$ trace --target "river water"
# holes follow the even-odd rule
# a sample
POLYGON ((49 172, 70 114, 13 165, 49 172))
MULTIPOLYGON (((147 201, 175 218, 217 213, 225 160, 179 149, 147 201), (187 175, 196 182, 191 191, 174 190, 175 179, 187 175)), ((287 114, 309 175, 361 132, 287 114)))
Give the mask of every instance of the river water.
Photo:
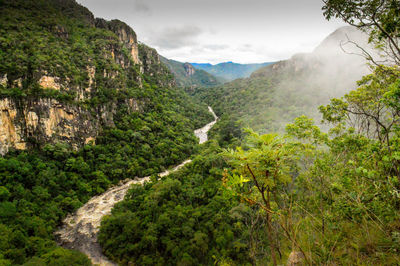
POLYGON ((208 132, 214 125, 217 122, 218 118, 211 107, 209 106, 208 105, 209 112, 214 116, 214 120, 203 127, 194 131, 194 133, 199 139, 199 144, 201 144, 207 141, 208 139, 208 132))
MULTIPOLYGON (((67 216, 64 220, 62 226, 55 234, 58 244, 66 248, 78 250, 87 255, 91 260, 93 264, 108 266, 111 265, 117 265, 109 260, 102 254, 102 250, 97 241, 97 237, 101 221, 104 216, 110 214, 113 207, 116 203, 122 201, 130 186, 134 184, 142 184, 147 181, 149 181, 149 177, 145 177, 140 179, 137 178, 123 182, 118 185, 111 188, 102 194, 92 198, 84 205, 73 214, 67 216)), ((199 143, 202 144, 208 140, 208 132, 217 121, 218 118, 211 107, 207 107, 214 117, 213 121, 201 128, 194 131, 194 133, 199 139, 199 143)), ((185 165, 191 162, 191 160, 186 160, 171 170, 167 170, 159 174, 160 177, 166 176, 173 172, 177 171, 185 165)))

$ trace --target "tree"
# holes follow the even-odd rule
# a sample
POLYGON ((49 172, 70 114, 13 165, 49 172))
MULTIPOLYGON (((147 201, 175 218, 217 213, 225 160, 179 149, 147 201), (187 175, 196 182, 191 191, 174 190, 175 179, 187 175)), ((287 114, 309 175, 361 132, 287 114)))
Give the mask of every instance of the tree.
POLYGON ((320 107, 324 120, 334 124, 346 123, 344 125, 350 126, 357 130, 357 133, 362 134, 369 138, 377 139, 385 150, 392 161, 393 165, 392 169, 400 181, 400 161, 397 155, 394 151, 398 136, 394 131, 397 131, 400 124, 400 110, 399 106, 400 98, 399 90, 400 80, 400 69, 397 67, 389 67, 382 66, 375 68, 374 73, 366 76, 359 82, 359 88, 347 94, 342 99, 332 99, 329 105, 320 107))
POLYGON ((291 243, 293 249, 299 249, 307 261, 307 256, 296 240, 296 235, 291 217, 292 206, 290 185, 293 181, 293 175, 296 171, 297 149, 298 147, 296 143, 287 141, 275 134, 270 134, 260 135, 250 130, 247 130, 248 135, 245 149, 239 147, 236 151, 230 150, 225 151, 225 156, 229 159, 229 163, 233 168, 232 172, 225 171, 223 181, 225 186, 245 201, 251 205, 259 206, 266 216, 268 235, 272 260, 274 265, 278 265, 278 252, 280 257, 282 257, 279 245, 278 233, 282 233, 291 243))
POLYGON ((332 18, 339 18, 347 23, 360 29, 370 34, 370 42, 374 43, 378 47, 383 51, 384 55, 390 64, 400 64, 400 44, 399 40, 400 36, 400 4, 398 0, 323 0, 324 5, 322 9, 324 15, 328 20, 332 18))

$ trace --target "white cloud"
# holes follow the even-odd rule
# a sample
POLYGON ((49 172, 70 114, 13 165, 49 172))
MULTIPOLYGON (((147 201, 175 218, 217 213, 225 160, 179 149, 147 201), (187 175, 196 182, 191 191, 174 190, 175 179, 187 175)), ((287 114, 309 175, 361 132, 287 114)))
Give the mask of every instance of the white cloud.
POLYGON ((89 8, 96 16, 111 19, 117 18, 125 22, 135 30, 139 40, 156 48, 163 55, 169 58, 181 61, 198 62, 216 62, 231 61, 245 63, 274 61, 289 58, 295 53, 304 52, 310 52, 327 36, 337 28, 345 24, 334 20, 329 22, 324 19, 321 9, 322 4, 321 0, 190 0, 77 0, 89 8))
POLYGON ((203 32, 199 27, 190 25, 186 25, 182 26, 172 27, 167 27, 153 33, 153 38, 149 40, 151 44, 159 48, 167 50, 174 50, 176 49, 195 45, 198 38, 203 32))

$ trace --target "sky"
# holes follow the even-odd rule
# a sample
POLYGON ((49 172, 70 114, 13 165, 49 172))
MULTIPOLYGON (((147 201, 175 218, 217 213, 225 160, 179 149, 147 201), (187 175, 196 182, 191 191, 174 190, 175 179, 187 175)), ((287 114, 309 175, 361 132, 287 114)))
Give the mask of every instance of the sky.
POLYGON ((327 36, 336 29, 346 24, 338 20, 326 21, 322 13, 322 0, 77 0, 77 2, 88 8, 95 16, 109 20, 118 19, 128 24, 136 32, 139 41, 157 49, 160 54, 168 58, 184 62, 209 63, 213 64, 230 61, 241 63, 248 63, 271 62, 287 59, 297 53, 310 52, 327 36))

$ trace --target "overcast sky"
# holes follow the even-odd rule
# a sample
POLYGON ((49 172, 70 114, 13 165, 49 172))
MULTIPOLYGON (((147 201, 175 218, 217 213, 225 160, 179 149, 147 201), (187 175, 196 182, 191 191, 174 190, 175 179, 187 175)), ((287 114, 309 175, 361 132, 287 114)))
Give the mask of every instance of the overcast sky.
POLYGON ((290 58, 293 54, 301 52, 310 52, 328 35, 339 27, 345 25, 340 21, 326 21, 321 13, 322 0, 78 0, 76 1, 89 8, 96 17, 101 17, 108 20, 115 19, 122 20, 132 27, 137 34, 140 41, 157 49, 160 54, 168 58, 184 62, 215 63, 230 61, 241 63, 266 62, 275 61, 290 58))

